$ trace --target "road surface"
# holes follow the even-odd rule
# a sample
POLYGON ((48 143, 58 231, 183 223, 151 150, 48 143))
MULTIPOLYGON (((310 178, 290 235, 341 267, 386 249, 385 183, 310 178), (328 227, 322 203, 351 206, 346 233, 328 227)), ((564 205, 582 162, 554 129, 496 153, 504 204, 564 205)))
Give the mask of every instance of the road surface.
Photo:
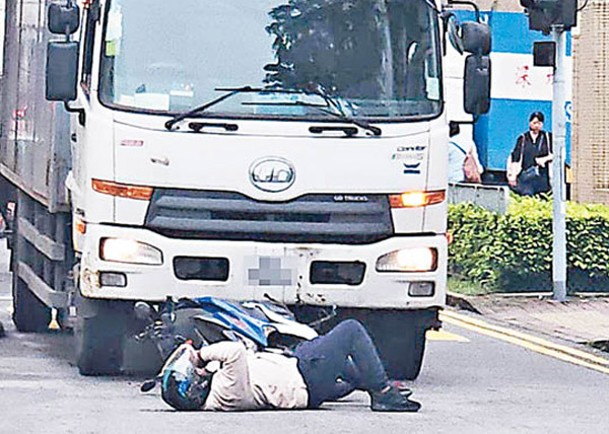
POLYGON ((7 270, 7 253, 0 248, 0 319, 7 330, 7 336, 0 339, 0 433, 206 433, 210 434, 261 433, 268 434, 325 433, 567 433, 605 433, 609 428, 609 375, 572 364, 469 330, 448 324, 443 332, 431 334, 422 374, 412 385, 415 399, 422 401, 423 407, 418 414, 382 414, 369 411, 367 394, 357 393, 339 402, 328 404, 315 411, 240 413, 235 414, 181 413, 173 411, 161 401, 158 390, 147 394, 139 393, 140 377, 89 378, 80 376, 73 364, 72 336, 66 333, 24 334, 16 332, 10 320, 10 275, 7 270))

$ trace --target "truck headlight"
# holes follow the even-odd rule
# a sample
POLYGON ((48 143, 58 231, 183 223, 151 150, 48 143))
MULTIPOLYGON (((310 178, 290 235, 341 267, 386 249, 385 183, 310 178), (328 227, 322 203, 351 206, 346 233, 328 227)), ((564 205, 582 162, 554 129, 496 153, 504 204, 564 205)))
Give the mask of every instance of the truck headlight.
POLYGON ((163 256, 161 250, 148 244, 133 240, 116 238, 105 238, 101 240, 99 254, 101 259, 112 262, 151 265, 163 265, 163 256))
POLYGON ((435 271, 437 268, 437 259, 438 255, 436 248, 421 247, 419 248, 414 248, 397 250, 379 257, 376 264, 376 270, 380 272, 424 272, 435 271))

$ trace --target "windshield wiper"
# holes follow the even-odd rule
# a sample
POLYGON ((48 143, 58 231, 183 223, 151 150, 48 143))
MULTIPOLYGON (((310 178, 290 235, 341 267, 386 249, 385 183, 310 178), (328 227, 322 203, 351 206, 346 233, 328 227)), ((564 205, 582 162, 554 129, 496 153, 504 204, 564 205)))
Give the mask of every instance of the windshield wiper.
MULTIPOLYGON (((242 105, 251 106, 287 106, 313 108, 320 112, 337 118, 344 121, 343 115, 334 111, 328 110, 328 104, 318 104, 302 101, 254 101, 252 102, 243 102, 242 105)), ((344 131, 349 137, 354 136, 358 132, 357 128, 351 127, 330 127, 322 129, 315 127, 311 127, 310 131, 318 134, 324 131, 328 131, 332 130, 339 131, 337 130, 344 131)))
POLYGON ((214 89, 217 90, 225 90, 227 93, 219 97, 194 108, 183 113, 177 115, 165 123, 165 128, 170 131, 172 130, 173 126, 185 119, 200 113, 217 104, 239 93, 257 92, 260 91, 249 86, 243 86, 243 87, 228 89, 214 89))
POLYGON ((382 131, 378 126, 374 126, 367 122, 362 120, 357 120, 345 113, 339 100, 335 97, 329 94, 325 88, 321 84, 317 84, 316 89, 312 90, 305 90, 305 92, 321 97, 328 105, 334 107, 338 113, 328 112, 330 114, 336 116, 345 122, 350 123, 371 132, 375 136, 382 136, 382 131))
POLYGON ((371 132, 376 136, 380 136, 383 132, 379 127, 373 126, 365 121, 355 119, 345 113, 339 101, 325 90, 322 85, 318 84, 316 90, 301 89, 263 88, 257 88, 250 86, 245 86, 233 88, 216 88, 215 91, 224 91, 226 93, 210 101, 185 112, 177 115, 165 123, 166 129, 171 131, 176 124, 189 117, 199 114, 229 98, 240 93, 273 93, 315 95, 323 99, 327 106, 325 106, 299 101, 276 102, 244 103, 244 105, 297 105, 311 107, 315 108, 325 113, 338 118, 346 123, 350 123, 371 132), (333 108, 337 111, 324 110, 323 107, 333 108))
POLYGON ((246 86, 231 88, 215 88, 214 91, 222 91, 226 93, 217 98, 210 101, 185 112, 177 115, 165 123, 166 129, 171 131, 174 125, 189 117, 199 114, 229 98, 240 93, 273 93, 296 94, 304 93, 302 91, 289 89, 275 88, 257 88, 248 85, 246 86))
MULTIPOLYGON (((326 104, 322 105, 303 101, 274 101, 270 102, 266 101, 252 102, 244 102, 243 105, 258 105, 281 106, 295 106, 313 108, 319 111, 337 118, 344 122, 352 124, 369 131, 375 136, 382 136, 382 130, 378 127, 372 125, 365 121, 356 119, 346 114, 337 98, 330 95, 319 85, 318 90, 294 90, 290 93, 299 93, 305 95, 316 95, 323 99, 326 104), (326 108, 331 109, 335 110, 326 110, 326 108)), ((350 130, 348 136, 353 136, 350 130)))

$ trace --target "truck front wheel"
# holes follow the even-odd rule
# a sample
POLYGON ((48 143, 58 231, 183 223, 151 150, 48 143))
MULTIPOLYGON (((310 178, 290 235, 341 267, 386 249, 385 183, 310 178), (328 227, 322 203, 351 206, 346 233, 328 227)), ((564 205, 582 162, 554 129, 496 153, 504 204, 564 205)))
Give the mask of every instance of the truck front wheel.
POLYGON ((123 357, 123 345, 125 334, 125 320, 115 312, 100 312, 95 316, 85 318, 78 314, 75 326, 76 356, 78 369, 81 375, 89 376, 108 375, 117 375, 121 373, 123 357))
POLYGON ((373 311, 361 318, 368 329, 379 351, 380 355, 389 377, 396 380, 415 380, 421 371, 426 343, 425 333, 428 326, 425 320, 427 313, 396 311, 373 311))
POLYGON ((403 336, 396 337, 395 339, 389 339, 378 346, 389 377, 393 379, 406 380, 413 380, 417 378, 421 370, 422 366, 426 343, 425 330, 421 328, 413 328, 405 330, 403 336))

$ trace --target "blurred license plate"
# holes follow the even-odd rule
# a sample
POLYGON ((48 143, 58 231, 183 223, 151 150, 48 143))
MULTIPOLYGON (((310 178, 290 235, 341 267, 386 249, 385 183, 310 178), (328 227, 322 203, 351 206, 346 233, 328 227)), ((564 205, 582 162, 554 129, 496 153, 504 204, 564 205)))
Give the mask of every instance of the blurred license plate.
POLYGON ((296 284, 298 263, 297 257, 287 256, 254 256, 245 258, 245 266, 246 274, 245 279, 248 286, 268 287, 269 286, 293 286, 296 284))

